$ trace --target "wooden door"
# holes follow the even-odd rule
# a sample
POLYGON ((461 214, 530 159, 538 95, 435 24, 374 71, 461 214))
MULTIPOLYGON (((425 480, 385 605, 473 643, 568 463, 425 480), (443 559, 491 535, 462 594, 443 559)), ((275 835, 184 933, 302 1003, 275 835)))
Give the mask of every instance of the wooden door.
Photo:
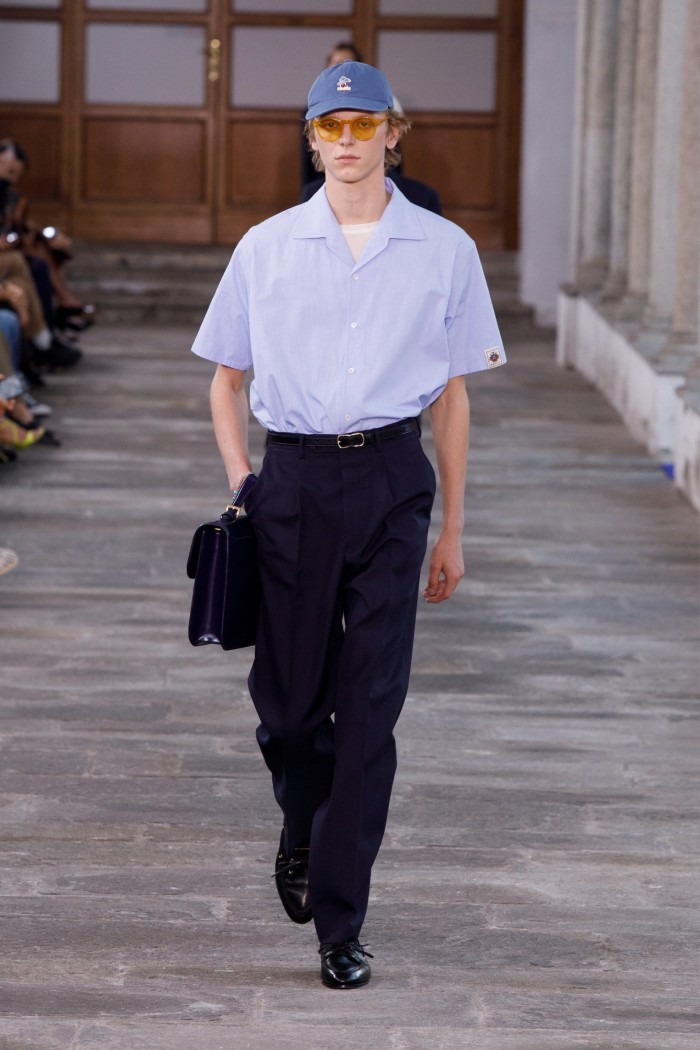
POLYGON ((214 115, 217 101, 222 0, 70 0, 24 0, 5 15, 0 6, 0 36, 15 43, 18 59, 14 84, 9 71, 0 72, 0 94, 6 98, 0 118, 0 135, 15 137, 29 154, 31 164, 25 186, 39 214, 67 226, 75 237, 98 240, 210 242, 215 236, 217 125, 214 115), (40 69, 44 61, 56 70, 54 96, 49 88, 42 99, 22 97, 31 91, 31 64, 40 69))
POLYGON ((77 11, 71 29, 77 55, 72 117, 76 163, 71 172, 72 225, 76 236, 97 239, 131 239, 154 241, 209 242, 214 233, 216 130, 212 112, 216 99, 219 52, 217 5, 201 0, 164 0, 139 4, 104 0, 90 0, 77 11))
POLYGON ((65 226, 73 235, 87 239, 232 244, 254 223, 298 201, 301 117, 309 84, 337 40, 354 39, 366 60, 382 66, 414 125, 403 146, 405 174, 426 181, 440 190, 445 214, 467 229, 483 248, 517 248, 517 217, 523 0, 147 0, 28 0, 10 3, 0 0, 0 137, 16 137, 30 154, 31 169, 24 183, 38 217, 65 226))
POLYGON ((523 0, 306 0, 230 0, 224 12, 224 66, 221 77, 229 97, 222 97, 219 111, 221 154, 219 159, 217 239, 236 240, 251 224, 298 201, 300 120, 308 87, 336 41, 353 40, 366 60, 382 67, 414 126, 402 145, 405 174, 431 184, 440 191, 445 215, 469 231, 482 248, 515 249, 518 242, 519 139, 520 132, 523 0))

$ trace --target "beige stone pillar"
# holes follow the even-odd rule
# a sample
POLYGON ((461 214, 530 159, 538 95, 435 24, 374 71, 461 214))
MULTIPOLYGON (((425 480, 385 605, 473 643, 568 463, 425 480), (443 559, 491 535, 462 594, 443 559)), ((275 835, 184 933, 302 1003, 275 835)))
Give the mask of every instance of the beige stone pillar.
MULTIPOLYGON (((660 329, 669 326, 673 315, 676 277, 676 241, 678 217, 677 197, 680 162, 680 140, 681 106, 683 90, 683 50, 688 0, 662 0, 660 10, 651 201, 651 221, 649 254, 648 307, 645 318, 650 327, 660 329)), ((692 0, 692 6, 696 6, 699 0, 692 0)))
POLYGON ((698 355, 698 327, 700 272, 700 0, 694 0, 688 5, 682 62, 683 82, 680 127, 679 168, 677 190, 677 231, 675 241, 675 282, 671 331, 662 355, 664 364, 668 366, 672 360, 682 366, 684 360, 690 365, 698 355))
POLYGON ((617 28, 618 30, 619 0, 589 0, 587 14, 587 50, 582 97, 581 130, 578 182, 578 263, 576 277, 577 283, 581 289, 600 287, 607 271, 610 240, 611 183, 617 28))
POLYGON ((626 303, 629 317, 639 316, 648 292, 651 194, 653 158, 659 22, 659 0, 639 0, 638 22, 635 67, 634 107, 630 167, 631 179, 627 260, 627 286, 626 303))
POLYGON ((608 272, 603 291, 605 299, 617 299, 625 292, 627 282, 629 227, 632 174, 631 165, 635 93, 635 72, 639 7, 638 0, 620 0, 619 4, 615 66, 614 118, 612 153, 610 230, 608 272))
POLYGON ((683 65, 684 71, 680 137, 680 167, 678 187, 678 228, 676 250, 677 264, 673 319, 673 330, 679 333, 688 333, 697 341, 699 299, 698 292, 698 276, 700 257, 699 235, 700 231, 700 5, 697 0, 688 7, 683 65))

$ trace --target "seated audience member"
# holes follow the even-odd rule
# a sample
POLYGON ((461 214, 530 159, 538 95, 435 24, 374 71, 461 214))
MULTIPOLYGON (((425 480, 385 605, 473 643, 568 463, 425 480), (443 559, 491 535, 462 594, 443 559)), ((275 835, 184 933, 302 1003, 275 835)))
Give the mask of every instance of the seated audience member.
MULTIPOLYGON (((0 463, 8 462, 15 458, 15 450, 23 449, 37 443, 43 437, 44 431, 40 426, 29 430, 20 426, 10 417, 16 406, 15 398, 9 399, 0 396, 0 463)), ((0 380, 5 377, 0 373, 0 380)))
POLYGON ((29 219, 28 198, 20 196, 16 187, 28 165, 27 155, 20 145, 11 139, 2 139, 0 143, 0 210, 3 233, 16 236, 15 246, 19 248, 27 258, 33 274, 38 271, 37 285, 41 282, 41 266, 47 267, 51 286, 56 305, 56 323, 58 327, 69 327, 80 331, 94 321, 95 306, 82 304, 68 286, 65 271, 65 262, 71 258, 72 242, 68 236, 54 227, 41 228, 29 219))
POLYGON ((20 377, 26 388, 21 397, 23 403, 32 413, 35 418, 42 418, 51 414, 52 410, 47 404, 40 403, 29 391, 29 378, 21 371, 22 361, 22 348, 23 342, 20 322, 18 316, 13 311, 0 308, 0 372, 8 375, 14 373, 20 377))
POLYGON ((21 326, 18 315, 12 310, 0 306, 0 371, 7 373, 18 371, 20 367, 22 336, 21 326))
MULTIPOLYGON (((0 447, 12 450, 21 450, 40 443, 58 448, 61 443, 52 431, 46 429, 26 402, 24 392, 8 397, 4 396, 0 385, 0 447)), ((14 373, 14 377, 23 385, 21 377, 14 373)), ((0 371, 0 383, 6 375, 0 371)), ((3 355, 3 349, 0 344, 0 359, 3 355)))
POLYGON ((24 256, 8 247, 6 238, 0 237, 0 307, 10 308, 17 314, 24 334, 32 345, 34 362, 40 366, 55 367, 68 367, 77 363, 82 356, 81 351, 68 340, 51 331, 28 263, 24 256))

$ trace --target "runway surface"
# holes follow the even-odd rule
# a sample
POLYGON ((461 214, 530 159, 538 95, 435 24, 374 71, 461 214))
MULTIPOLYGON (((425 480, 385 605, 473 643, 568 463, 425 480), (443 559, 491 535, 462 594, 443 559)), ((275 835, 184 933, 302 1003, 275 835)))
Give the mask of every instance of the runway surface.
POLYGON ((698 931, 700 924, 698 518, 661 470, 631 438, 598 393, 576 375, 555 366, 552 336, 519 321, 506 326, 509 366, 475 376, 470 384, 474 425, 465 535, 467 576, 457 596, 443 607, 420 606, 411 690, 398 728, 399 768, 387 835, 377 864, 363 939, 375 956, 368 988, 340 994, 321 987, 313 928, 288 923, 270 880, 281 822, 253 736, 256 722, 245 688, 251 653, 191 648, 185 639, 190 586, 183 570, 192 529, 224 508, 227 489, 211 433, 207 404, 209 366, 187 353, 193 331, 168 328, 95 328, 84 340, 86 361, 72 373, 49 378, 48 397, 63 447, 31 449, 12 467, 0 467, 0 543, 18 550, 20 567, 0 579, 0 1049, 5 1050, 456 1050, 696 1050, 700 1042, 698 931))

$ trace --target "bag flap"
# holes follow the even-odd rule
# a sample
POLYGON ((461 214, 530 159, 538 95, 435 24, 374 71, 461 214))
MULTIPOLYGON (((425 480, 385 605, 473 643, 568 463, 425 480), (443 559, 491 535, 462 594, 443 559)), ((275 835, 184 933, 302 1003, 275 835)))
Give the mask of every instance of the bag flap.
POLYGON ((205 531, 223 531, 227 533, 239 531, 243 534, 249 533, 253 529, 247 518, 238 516, 226 510, 217 520, 203 523, 196 529, 192 539, 186 567, 187 576, 191 579, 195 579, 201 548, 202 541, 205 531))

